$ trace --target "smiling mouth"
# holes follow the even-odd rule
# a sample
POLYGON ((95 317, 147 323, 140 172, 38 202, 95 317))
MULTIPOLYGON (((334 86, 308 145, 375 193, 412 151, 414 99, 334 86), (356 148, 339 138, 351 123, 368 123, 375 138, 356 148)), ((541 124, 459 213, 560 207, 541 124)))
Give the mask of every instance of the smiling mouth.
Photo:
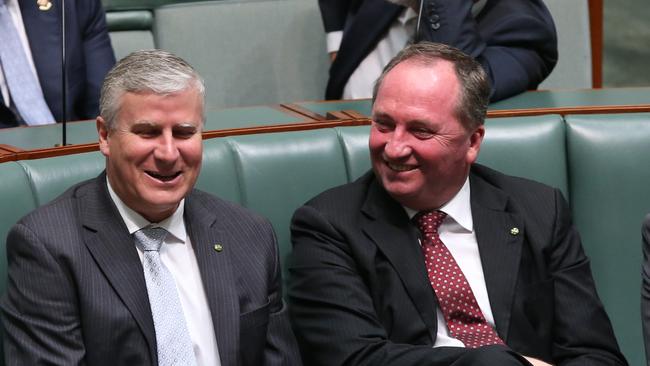
POLYGON ((165 182, 171 181, 180 175, 181 173, 180 171, 167 175, 158 174, 150 171, 145 171, 146 174, 158 180, 165 182))
POLYGON ((386 162, 387 166, 392 170, 399 172, 411 171, 417 168, 417 166, 404 164, 398 164, 394 163, 386 162))

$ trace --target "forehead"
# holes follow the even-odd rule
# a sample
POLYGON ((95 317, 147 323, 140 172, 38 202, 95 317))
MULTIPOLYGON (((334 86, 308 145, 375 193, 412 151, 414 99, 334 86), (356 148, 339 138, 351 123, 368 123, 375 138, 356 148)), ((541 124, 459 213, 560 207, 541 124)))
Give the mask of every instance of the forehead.
POLYGON ((460 87, 453 64, 445 60, 440 60, 430 63, 425 63, 421 61, 407 60, 394 67, 385 77, 378 91, 373 108, 373 115, 380 113, 404 113, 408 112, 432 114, 455 114, 455 108, 458 98, 460 87))
POLYGON ((159 94, 152 92, 125 92, 120 98, 120 105, 118 117, 118 123, 133 124, 133 123, 144 122, 156 124, 198 124, 202 123, 203 117, 203 102, 201 94, 194 88, 190 88, 178 92, 166 94, 159 94))

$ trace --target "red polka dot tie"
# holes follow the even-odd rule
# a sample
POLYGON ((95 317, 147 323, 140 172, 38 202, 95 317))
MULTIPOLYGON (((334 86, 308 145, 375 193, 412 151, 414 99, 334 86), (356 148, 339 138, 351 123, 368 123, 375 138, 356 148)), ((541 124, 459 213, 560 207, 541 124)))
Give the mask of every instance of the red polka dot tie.
POLYGON ((444 212, 438 211, 419 212, 413 219, 423 233, 422 248, 430 282, 434 290, 446 322, 450 335, 459 340, 468 348, 475 348, 486 345, 503 344, 497 333, 487 322, 463 273, 446 246, 439 238, 438 229, 446 215, 444 212))

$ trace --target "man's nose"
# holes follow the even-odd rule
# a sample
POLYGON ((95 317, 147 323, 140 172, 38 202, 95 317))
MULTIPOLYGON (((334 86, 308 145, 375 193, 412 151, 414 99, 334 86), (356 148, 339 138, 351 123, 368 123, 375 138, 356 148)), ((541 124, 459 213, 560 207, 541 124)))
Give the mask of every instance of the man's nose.
POLYGON ((401 158, 405 157, 411 154, 411 148, 405 135, 405 134, 395 131, 389 139, 386 144, 384 150, 386 157, 394 159, 401 158))
POLYGON ((154 152, 154 156, 158 161, 165 162, 174 162, 178 158, 179 154, 177 143, 174 138, 171 132, 167 132, 162 134, 161 135, 157 145, 154 152))

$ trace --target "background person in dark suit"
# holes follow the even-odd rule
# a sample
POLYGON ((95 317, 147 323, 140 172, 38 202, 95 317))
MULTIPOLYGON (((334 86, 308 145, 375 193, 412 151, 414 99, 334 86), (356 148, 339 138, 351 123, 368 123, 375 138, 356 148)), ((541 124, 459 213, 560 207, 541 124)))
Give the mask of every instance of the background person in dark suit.
MULTIPOLYGON (((66 0, 66 69, 68 81, 67 86, 67 120, 95 119, 98 114, 99 97, 102 80, 108 71, 115 63, 115 58, 108 35, 104 11, 100 0, 66 0)), ((60 1, 45 1, 52 5, 39 8, 37 1, 5 0, 8 7, 13 7, 23 24, 22 31, 26 36, 28 51, 31 56, 43 96, 55 120, 60 122, 63 118, 63 103, 61 53, 62 43, 60 1)), ((9 106, 9 101, 0 94, 0 128, 19 126, 19 120, 9 106)))
MULTIPOLYGON (((343 92, 352 75, 362 63, 368 63, 373 73, 365 78, 374 81, 385 64, 409 39, 402 40, 399 46, 394 39, 374 57, 379 57, 378 61, 366 60, 369 54, 375 51, 379 43, 388 40, 395 26, 399 27, 402 22, 410 38, 451 45, 476 58, 487 72, 491 88, 491 101, 497 101, 530 89, 535 89, 550 73, 557 61, 557 39, 554 25, 550 14, 542 0, 424 0, 419 35, 414 34, 416 27, 407 22, 407 18, 417 18, 419 0, 394 0, 393 2, 412 3, 411 16, 407 15, 408 7, 400 6, 385 0, 318 0, 325 30, 328 34, 328 49, 337 53, 330 69, 330 76, 326 91, 326 99, 339 99, 343 96, 358 98, 370 97, 372 82, 365 84, 366 93, 345 96, 343 92), (373 68, 372 64, 387 58, 378 68, 373 68), (391 50, 395 51, 390 55, 385 54, 391 50)), ((359 89, 364 91, 364 84, 359 89)))
POLYGON ((58 198, 21 219, 11 230, 7 239, 9 285, 2 302, 6 363, 11 365, 297 365, 301 362, 282 299, 278 250, 272 228, 266 220, 240 207, 193 189, 202 161, 202 131, 204 115, 204 86, 198 74, 183 60, 165 51, 137 51, 122 60, 107 75, 102 91, 101 116, 97 118, 100 150, 106 157, 106 171, 98 177, 74 186, 58 198), (142 250, 139 235, 154 231, 165 233, 156 271, 171 274, 173 290, 165 292, 159 302, 152 292, 151 252, 142 250), (197 361, 165 362, 163 355, 177 346, 197 361), (155 317, 174 310, 181 314, 171 322, 158 322, 155 317))
POLYGON ((642 280, 641 299, 642 303, 641 308, 646 355, 647 365, 650 366, 650 214, 645 217, 642 228, 643 248, 642 246, 643 256, 642 280))
POLYGON ((311 365, 529 365, 625 365, 607 316, 596 293, 589 266, 566 203, 559 191, 544 184, 505 175, 475 163, 483 137, 489 88, 484 71, 472 58, 449 46, 424 42, 408 47, 387 66, 375 89, 369 145, 373 170, 354 182, 325 192, 297 210, 292 221, 293 250, 289 267, 289 293, 290 313, 305 363, 311 365), (435 236, 426 228, 420 231, 414 221, 426 213, 444 216, 435 236), (452 270, 452 262, 429 252, 446 248, 459 268, 452 270), (442 243, 432 243, 438 234, 442 243), (455 329, 468 329, 467 334, 455 329))

